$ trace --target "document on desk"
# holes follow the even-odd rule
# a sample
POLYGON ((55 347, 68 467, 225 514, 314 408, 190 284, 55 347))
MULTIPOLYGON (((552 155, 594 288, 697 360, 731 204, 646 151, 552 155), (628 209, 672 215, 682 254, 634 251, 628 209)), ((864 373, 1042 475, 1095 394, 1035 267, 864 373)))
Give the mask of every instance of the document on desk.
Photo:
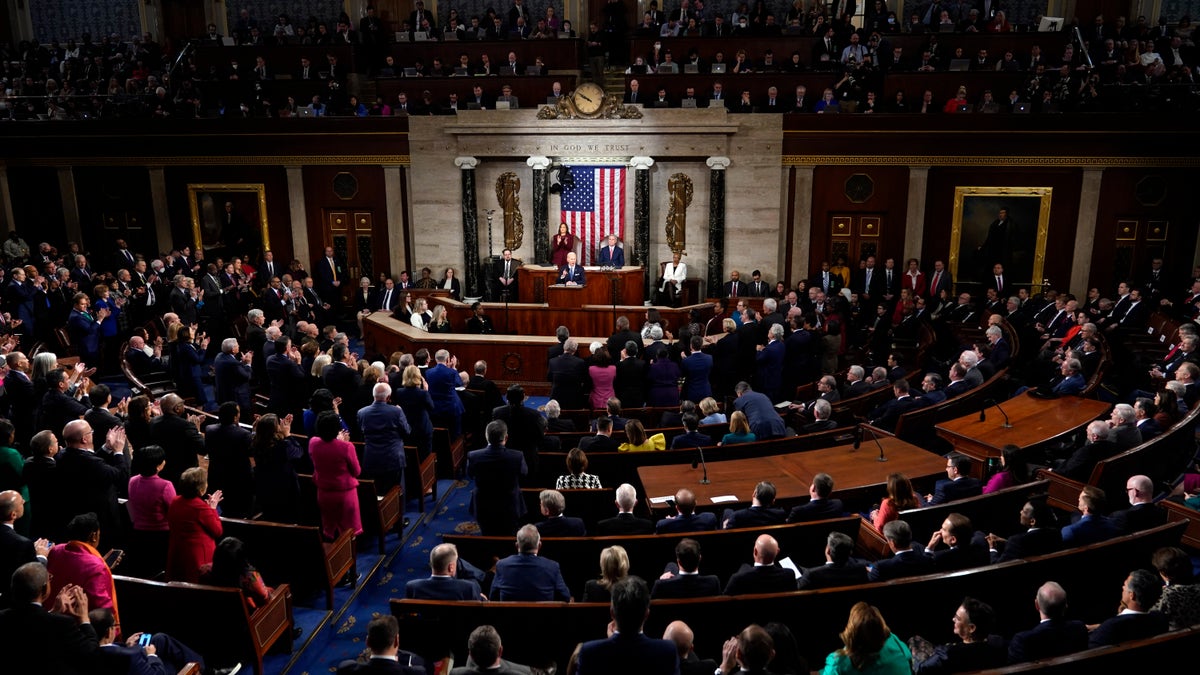
POLYGON ((721 495, 719 496, 715 496, 711 498, 711 502, 715 504, 725 503, 738 502, 738 498, 734 495, 721 495))
POLYGON ((667 495, 669 496, 653 497, 650 498, 650 504, 664 504, 673 499, 673 495, 667 495))

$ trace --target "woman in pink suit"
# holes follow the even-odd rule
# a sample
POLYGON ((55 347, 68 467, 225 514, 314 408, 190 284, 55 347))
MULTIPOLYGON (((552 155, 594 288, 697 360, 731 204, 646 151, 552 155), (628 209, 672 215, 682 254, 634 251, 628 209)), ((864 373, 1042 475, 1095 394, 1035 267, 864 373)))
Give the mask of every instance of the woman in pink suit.
POLYGON ((590 403, 593 410, 607 410, 607 400, 615 397, 614 384, 616 373, 616 368, 608 354, 607 347, 598 342, 594 342, 588 372, 591 382, 590 403))
POLYGON ((47 568, 51 577, 51 597, 56 597, 63 587, 74 584, 80 586, 86 594, 90 608, 110 608, 117 617, 118 612, 115 587, 111 571, 97 547, 100 539, 100 525, 96 515, 91 512, 75 516, 68 524, 66 534, 69 542, 53 546, 47 556, 47 568))
POLYGON ((211 563, 216 544, 222 534, 222 526, 216 508, 222 499, 221 491, 217 489, 207 500, 203 497, 207 489, 207 473, 203 468, 195 467, 185 471, 180 478, 179 494, 169 507, 167 517, 170 529, 167 563, 167 580, 194 583, 200 582, 201 567, 211 563))
POLYGON ((321 513, 322 531, 325 537, 333 539, 348 529, 358 535, 362 533, 362 529, 357 490, 360 464, 353 445, 349 441, 349 434, 344 430, 339 415, 330 411, 320 413, 315 426, 316 435, 310 439, 309 453, 313 466, 313 478, 317 491, 318 504, 321 513))

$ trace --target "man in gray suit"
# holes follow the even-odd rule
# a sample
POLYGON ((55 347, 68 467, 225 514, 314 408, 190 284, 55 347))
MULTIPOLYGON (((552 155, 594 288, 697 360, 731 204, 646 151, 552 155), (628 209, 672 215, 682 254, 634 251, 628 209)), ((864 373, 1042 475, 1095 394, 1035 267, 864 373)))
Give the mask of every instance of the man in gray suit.
POLYGON ((472 675, 477 674, 500 675, 529 675, 533 672, 529 667, 511 662, 502 658, 503 648, 500 636, 493 626, 484 624, 472 631, 468 639, 468 657, 467 664, 453 669, 450 675, 472 675))

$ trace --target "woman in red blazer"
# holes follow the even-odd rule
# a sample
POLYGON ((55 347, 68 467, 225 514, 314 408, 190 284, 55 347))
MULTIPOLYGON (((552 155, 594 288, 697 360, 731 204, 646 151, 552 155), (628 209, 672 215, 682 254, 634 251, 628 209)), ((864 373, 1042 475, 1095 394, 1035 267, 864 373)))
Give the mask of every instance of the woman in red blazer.
POLYGON ((179 494, 171 504, 167 514, 170 531, 166 572, 168 580, 195 583, 200 582, 201 566, 211 563, 217 540, 222 536, 222 527, 216 508, 222 498, 221 490, 216 490, 207 500, 203 496, 207 490, 207 472, 197 467, 186 470, 181 477, 179 494))
POLYGON ((332 540, 348 529, 358 535, 362 533, 362 529, 357 490, 360 465, 354 446, 349 442, 349 435, 344 429, 337 413, 326 411, 320 414, 315 425, 316 435, 310 439, 309 453, 313 466, 313 480, 317 490, 317 496, 324 536, 332 540))
POLYGON ((919 268, 919 262, 915 257, 907 261, 908 269, 902 276, 902 288, 906 288, 913 292, 913 297, 926 296, 926 282, 924 273, 919 268))

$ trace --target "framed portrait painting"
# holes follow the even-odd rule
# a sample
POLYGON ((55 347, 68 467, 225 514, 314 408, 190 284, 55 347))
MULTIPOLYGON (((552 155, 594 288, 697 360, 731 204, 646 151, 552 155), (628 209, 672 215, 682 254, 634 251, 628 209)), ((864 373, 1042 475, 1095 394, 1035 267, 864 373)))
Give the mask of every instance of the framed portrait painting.
POLYGON ((265 185, 260 183, 246 184, 187 184, 188 199, 193 235, 193 248, 211 253, 260 251, 269 249, 268 221, 265 197, 265 185))
POLYGON ((1029 288, 1032 293, 1040 292, 1042 288, 1052 189, 1042 187, 956 187, 954 198, 949 267, 958 285, 969 291, 988 280, 998 264, 1002 266, 1004 275, 1012 284, 1029 288))

